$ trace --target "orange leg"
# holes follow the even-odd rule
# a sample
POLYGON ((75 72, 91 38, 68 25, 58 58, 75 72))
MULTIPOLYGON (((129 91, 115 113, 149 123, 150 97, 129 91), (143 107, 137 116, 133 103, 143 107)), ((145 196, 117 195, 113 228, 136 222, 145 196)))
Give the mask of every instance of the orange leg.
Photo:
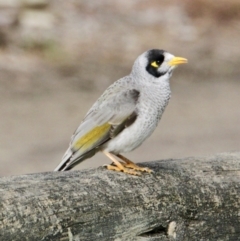
POLYGON ((136 171, 132 170, 129 169, 125 167, 123 163, 118 161, 114 156, 114 155, 108 152, 104 151, 102 151, 106 156, 112 160, 115 165, 116 166, 112 165, 106 165, 106 166, 108 170, 112 170, 122 172, 133 175, 140 175, 140 173, 136 171))
POLYGON ((139 166, 134 163, 125 157, 120 154, 117 154, 119 155, 115 155, 125 162, 123 165, 125 167, 130 168, 137 171, 146 172, 150 173, 153 172, 152 170, 146 167, 147 168, 141 167, 139 166))

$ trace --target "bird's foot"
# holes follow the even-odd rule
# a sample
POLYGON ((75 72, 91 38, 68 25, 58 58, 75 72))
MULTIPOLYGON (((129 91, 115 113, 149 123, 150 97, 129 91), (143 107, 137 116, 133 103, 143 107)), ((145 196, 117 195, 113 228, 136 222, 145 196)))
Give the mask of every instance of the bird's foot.
POLYGON ((123 167, 130 168, 137 171, 144 172, 152 173, 154 171, 146 167, 141 167, 133 163, 129 164, 131 163, 127 163, 122 165, 125 166, 123 167))
POLYGON ((127 168, 123 166, 124 167, 119 168, 121 167, 116 166, 111 164, 112 165, 104 165, 108 170, 112 170, 120 172, 123 172, 131 175, 140 176, 141 174, 141 173, 127 168))
POLYGON ((126 168, 130 168, 136 171, 145 172, 151 173, 154 171, 146 167, 141 167, 137 165, 136 164, 125 157, 119 154, 116 156, 119 157, 123 162, 124 160, 124 164, 122 161, 121 164, 126 168))

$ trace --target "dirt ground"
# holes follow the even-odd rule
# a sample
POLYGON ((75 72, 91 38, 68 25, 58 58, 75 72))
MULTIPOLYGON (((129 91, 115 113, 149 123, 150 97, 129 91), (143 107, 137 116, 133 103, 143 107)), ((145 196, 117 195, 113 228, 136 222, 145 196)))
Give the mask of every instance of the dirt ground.
MULTIPOLYGON (((167 158, 177 158, 210 154, 228 151, 239 150, 240 140, 240 113, 239 109, 240 97, 239 93, 240 82, 227 79, 217 79, 193 81, 179 78, 176 70, 172 79, 172 98, 156 131, 142 146, 126 156, 137 162, 156 160, 167 158)), ((60 160, 68 144, 71 135, 88 109, 101 93, 97 91, 67 91, 63 89, 54 92, 33 96, 0 96, 1 103, 0 110, 2 118, 0 119, 1 133, 0 140, 1 150, 0 175, 4 176, 53 170, 60 160)), ((98 154, 85 162, 77 168, 96 167, 110 161, 103 154, 98 154)))
MULTIPOLYGON (((5 176, 47 171, 52 171, 58 164, 67 147, 73 132, 77 127, 87 111, 109 84, 129 73, 134 60, 139 54, 151 48, 162 48, 176 55, 188 58, 190 64, 178 67, 171 80, 172 98, 154 134, 140 147, 126 156, 136 162, 142 162, 170 158, 177 158, 212 154, 240 149, 240 113, 239 109, 240 99, 240 50, 239 46, 240 34, 240 4, 238 0, 230 0, 226 8, 226 1, 190 0, 171 0, 163 2, 152 0, 130 1, 126 0, 114 2, 109 0, 95 1, 30 1, 17 1, 1 0, 0 6, 0 176, 5 176)), ((80 165, 75 169, 99 166, 110 161, 100 153, 80 165)))

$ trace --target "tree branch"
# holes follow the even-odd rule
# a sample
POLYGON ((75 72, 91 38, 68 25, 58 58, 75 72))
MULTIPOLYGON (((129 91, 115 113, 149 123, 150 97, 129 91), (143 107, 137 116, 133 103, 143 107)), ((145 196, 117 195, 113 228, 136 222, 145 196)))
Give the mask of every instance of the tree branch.
POLYGON ((167 160, 145 163, 144 165, 154 170, 154 174, 144 174, 138 177, 106 170, 102 167, 80 171, 42 173, 0 178, 0 241, 37 241, 41 240, 48 241, 61 240, 80 241, 103 240, 137 240, 141 241, 202 240, 240 240, 240 152, 219 154, 214 156, 200 158, 194 157, 178 160, 167 160))

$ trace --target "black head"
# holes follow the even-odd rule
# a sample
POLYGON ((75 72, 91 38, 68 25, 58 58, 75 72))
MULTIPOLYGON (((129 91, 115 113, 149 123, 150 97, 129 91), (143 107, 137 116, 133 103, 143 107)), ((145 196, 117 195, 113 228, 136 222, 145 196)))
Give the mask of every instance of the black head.
POLYGON ((164 61, 165 59, 165 54, 164 56, 165 51, 164 50, 152 49, 147 52, 147 56, 148 62, 146 68, 146 69, 148 72, 149 73, 155 77, 159 77, 164 74, 165 74, 165 72, 161 72, 160 73, 159 68, 164 61))

